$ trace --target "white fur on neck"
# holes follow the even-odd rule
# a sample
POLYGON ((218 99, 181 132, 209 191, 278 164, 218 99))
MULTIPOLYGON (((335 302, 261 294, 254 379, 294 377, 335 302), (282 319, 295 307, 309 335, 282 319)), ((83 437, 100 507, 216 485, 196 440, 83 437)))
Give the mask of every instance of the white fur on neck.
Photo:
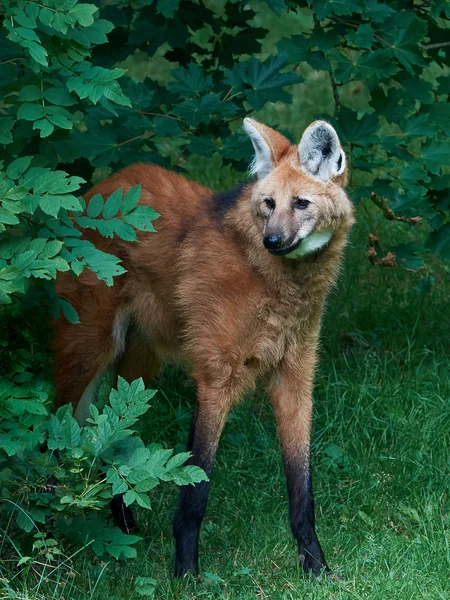
POLYGON ((330 240, 332 236, 333 232, 331 228, 326 228, 318 232, 314 232, 305 237, 302 241, 298 248, 297 248, 292 252, 286 255, 286 258, 294 259, 300 257, 310 254, 320 249, 326 245, 330 240))

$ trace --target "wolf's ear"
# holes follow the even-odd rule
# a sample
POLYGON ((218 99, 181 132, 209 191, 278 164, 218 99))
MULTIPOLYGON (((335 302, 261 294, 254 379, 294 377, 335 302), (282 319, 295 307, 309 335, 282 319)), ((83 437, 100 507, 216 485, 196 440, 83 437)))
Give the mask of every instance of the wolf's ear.
POLYGON ((244 129, 251 139, 255 152, 254 158, 250 166, 250 173, 257 175, 259 179, 267 176, 271 170, 278 163, 281 158, 289 149, 291 145, 289 141, 281 134, 269 127, 249 118, 245 118, 243 124, 244 129))
MULTIPOLYGON (((302 137, 298 148, 300 163, 307 173, 325 182, 338 177, 344 174, 346 170, 346 161, 345 154, 341 147, 337 133, 331 125, 324 121, 314 121, 305 131, 302 137)), ((344 177, 336 182, 345 184, 344 177)))

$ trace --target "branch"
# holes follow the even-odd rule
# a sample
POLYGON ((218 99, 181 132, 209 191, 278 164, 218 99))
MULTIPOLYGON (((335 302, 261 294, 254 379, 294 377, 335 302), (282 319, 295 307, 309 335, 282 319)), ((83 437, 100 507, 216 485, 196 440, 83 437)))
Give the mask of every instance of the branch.
POLYGON ((21 57, 15 57, 17 58, 13 58, 6 60, 0 62, 0 66, 6 64, 11 63, 15 64, 15 62, 21 60, 21 57))
POLYGON ((330 69, 329 74, 332 88, 335 105, 335 111, 338 112, 341 106, 340 101, 337 84, 333 74, 332 68, 330 63, 330 69))
POLYGON ((153 112, 149 112, 138 110, 135 111, 138 113, 144 115, 160 116, 161 117, 168 118, 180 121, 185 121, 185 120, 174 116, 161 113, 153 112))
POLYGON ((421 50, 426 50, 439 48, 446 47, 450 46, 450 42, 443 42, 441 43, 437 43, 420 46, 421 50))
POLYGON ((385 217, 389 220, 393 220, 400 221, 412 224, 418 223, 422 220, 422 216, 418 215, 413 217, 396 216, 393 210, 388 206, 388 199, 377 196, 373 191, 371 194, 371 198, 373 202, 377 207, 381 209, 385 217))
POLYGON ((154 135, 153 132, 146 132, 146 133, 139 135, 124 141, 117 144, 115 145, 118 147, 122 146, 129 143, 133 142, 140 139, 149 137, 150 136, 154 135))

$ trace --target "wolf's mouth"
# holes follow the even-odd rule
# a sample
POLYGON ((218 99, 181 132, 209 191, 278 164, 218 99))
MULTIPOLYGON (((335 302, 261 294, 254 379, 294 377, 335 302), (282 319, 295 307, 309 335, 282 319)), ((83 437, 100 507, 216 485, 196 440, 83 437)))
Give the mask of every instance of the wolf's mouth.
POLYGON ((333 233, 332 229, 329 227, 320 231, 311 233, 288 247, 269 250, 273 256, 286 256, 291 259, 292 259, 315 253, 324 248, 327 247, 332 237, 333 233))
POLYGON ((289 254, 294 251, 300 246, 303 241, 304 238, 301 238, 294 244, 286 248, 272 249, 268 251, 273 255, 278 256, 283 256, 289 254))

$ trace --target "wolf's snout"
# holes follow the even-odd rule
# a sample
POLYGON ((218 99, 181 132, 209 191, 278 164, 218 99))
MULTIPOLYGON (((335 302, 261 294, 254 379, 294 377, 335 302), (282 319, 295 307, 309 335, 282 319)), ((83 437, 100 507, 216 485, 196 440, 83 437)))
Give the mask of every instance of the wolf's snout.
POLYGON ((280 248, 282 244, 282 239, 281 235, 266 235, 264 238, 263 242, 265 247, 269 250, 276 250, 280 248))

